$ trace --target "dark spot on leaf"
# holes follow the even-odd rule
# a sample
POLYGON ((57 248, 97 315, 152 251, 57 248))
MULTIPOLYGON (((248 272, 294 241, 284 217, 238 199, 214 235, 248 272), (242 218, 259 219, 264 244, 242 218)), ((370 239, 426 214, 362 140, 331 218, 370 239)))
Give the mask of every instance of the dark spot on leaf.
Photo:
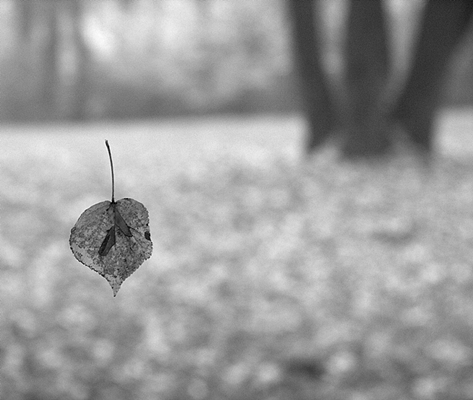
POLYGON ((107 255, 112 247, 114 246, 116 242, 115 231, 115 226, 112 226, 108 231, 100 247, 99 251, 99 255, 103 257, 107 255))
POLYGON ((149 231, 146 231, 144 234, 145 239, 150 240, 151 236, 149 231))

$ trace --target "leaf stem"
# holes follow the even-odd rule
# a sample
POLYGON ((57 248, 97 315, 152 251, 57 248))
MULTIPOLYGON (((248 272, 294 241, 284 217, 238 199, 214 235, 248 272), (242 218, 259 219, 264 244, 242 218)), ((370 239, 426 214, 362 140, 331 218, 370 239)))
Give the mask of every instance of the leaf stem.
POLYGON ((112 158, 111 151, 108 141, 109 140, 105 140, 105 144, 107 148, 109 156, 110 163, 111 169, 112 188, 112 193, 111 202, 114 203, 115 203, 114 196, 114 171, 112 158))

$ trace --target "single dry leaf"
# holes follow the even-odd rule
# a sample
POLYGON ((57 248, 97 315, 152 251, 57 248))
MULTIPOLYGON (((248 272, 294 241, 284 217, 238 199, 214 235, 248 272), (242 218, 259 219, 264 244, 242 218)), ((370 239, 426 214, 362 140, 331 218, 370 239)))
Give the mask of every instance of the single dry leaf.
POLYGON ((72 252, 78 261, 100 274, 110 283, 115 297, 123 281, 137 270, 142 263, 152 255, 152 245, 150 233, 148 211, 142 203, 130 198, 124 198, 116 202, 104 201, 94 205, 84 211, 72 229, 69 242, 72 252))
POLYGON ((114 201, 114 173, 112 157, 108 141, 105 141, 110 160, 112 179, 112 200, 99 203, 92 206, 83 212, 72 229, 69 241, 71 250, 77 260, 101 275, 108 281, 112 288, 115 297, 121 285, 152 253, 152 245, 150 233, 148 211, 142 203, 130 198, 124 198, 118 201, 114 201))

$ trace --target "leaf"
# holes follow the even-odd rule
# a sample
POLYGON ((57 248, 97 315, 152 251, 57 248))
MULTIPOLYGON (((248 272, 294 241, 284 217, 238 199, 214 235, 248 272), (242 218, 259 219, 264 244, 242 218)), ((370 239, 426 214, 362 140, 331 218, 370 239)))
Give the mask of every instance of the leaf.
POLYGON ((69 242, 71 250, 78 261, 100 274, 110 283, 115 297, 123 281, 141 266, 143 262, 152 255, 152 245, 150 233, 148 211, 142 203, 130 198, 124 198, 114 202, 104 201, 94 205, 83 212, 72 229, 69 242))

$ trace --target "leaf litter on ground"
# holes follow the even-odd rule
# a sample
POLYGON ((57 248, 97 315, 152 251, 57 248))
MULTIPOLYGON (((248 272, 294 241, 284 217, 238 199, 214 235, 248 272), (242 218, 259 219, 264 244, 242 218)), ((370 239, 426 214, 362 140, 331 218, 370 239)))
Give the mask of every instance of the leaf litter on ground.
MULTIPOLYGON (((61 316, 83 307, 85 315, 99 327, 78 336, 77 349, 92 353, 85 367, 93 373, 83 381, 80 372, 85 364, 62 354, 74 337, 62 335, 63 327, 48 331, 40 324, 30 330, 39 337, 37 351, 55 352, 62 357, 50 374, 51 379, 72 368, 71 378, 60 386, 71 392, 79 385, 89 385, 95 391, 95 367, 104 361, 92 351, 104 331, 112 332, 106 341, 117 348, 127 340, 120 364, 113 356, 103 369, 113 384, 122 389, 123 371, 136 370, 137 350, 142 374, 134 376, 139 387, 131 396, 135 398, 163 397, 186 398, 181 392, 195 385, 194 376, 210 395, 223 392, 233 399, 242 398, 241 391, 259 387, 263 366, 280 372, 278 361, 300 351, 305 357, 323 352, 329 375, 325 383, 332 391, 326 398, 394 398, 451 397, 453 385, 457 398, 473 398, 467 367, 439 368, 438 358, 446 359, 445 346, 436 344, 442 338, 465 347, 464 355, 471 353, 472 293, 472 251, 473 191, 471 158, 462 162, 440 157, 427 180, 407 159, 376 166, 335 162, 319 154, 295 172, 292 158, 277 165, 272 162, 258 163, 252 152, 229 153, 210 163, 201 147, 196 161, 176 146, 189 160, 181 165, 174 154, 151 152, 156 142, 155 128, 147 141, 136 141, 142 149, 124 154, 123 163, 127 165, 127 180, 143 197, 160 197, 160 201, 149 205, 153 226, 161 228, 159 260, 160 268, 148 268, 131 282, 140 287, 113 311, 106 302, 98 302, 91 285, 82 297, 76 296, 78 285, 63 284, 78 277, 71 268, 65 271, 63 259, 54 260, 50 251, 37 246, 45 227, 63 235, 50 217, 57 215, 58 207, 79 214, 69 202, 86 192, 86 186, 103 184, 96 176, 93 158, 59 171, 53 159, 40 158, 41 163, 55 168, 40 173, 46 183, 57 174, 53 187, 21 179, 29 176, 13 162, 5 163, 3 171, 13 170, 12 182, 28 182, 28 186, 2 185, 3 191, 26 188, 41 200, 52 192, 60 195, 40 209, 31 197, 15 195, 12 201, 30 201, 20 221, 19 213, 3 207, 3 239, 23 234, 14 244, 22 255, 28 245, 35 257, 45 254, 35 265, 51 265, 57 273, 41 291, 53 298, 58 292, 65 301, 46 303, 38 320, 56 327, 61 316), (416 393, 404 394, 398 377, 413 370, 418 372, 412 383, 416 393), (352 386, 369 382, 371 368, 382 372, 386 382, 374 384, 373 391, 352 386), (80 168, 82 178, 71 189, 63 178, 80 168), (156 371, 166 371, 164 378, 175 385, 155 386, 156 371), (134 176, 145 168, 163 173, 144 176, 139 183, 134 182, 134 176), (240 367, 250 377, 235 384, 233 372, 240 367), (223 360, 213 369, 219 381, 202 369, 204 364, 215 366, 214 360, 223 360), (146 335, 130 335, 128 326, 143 329, 146 335), (394 240, 414 226, 410 240, 394 240), (367 357, 357 358, 357 346, 368 350, 367 357), (170 365, 168 360, 188 360, 170 365), (396 370, 398 358, 404 363, 396 370), (106 318, 113 313, 121 318, 106 318)), ((23 287, 27 273, 17 267, 17 287, 2 273, 5 312, 24 316, 23 294, 41 285, 23 287), (14 304, 5 294, 18 296, 14 304)), ((260 395, 265 386, 257 393, 244 398, 296 398, 289 393, 260 395)), ((18 373, 18 383, 26 387, 32 380, 23 367, 18 373)), ((18 346, 25 346, 19 337, 6 349, 9 359, 18 346)), ((48 378, 37 380, 49 389, 59 391, 48 378)), ((38 156, 31 152, 27 161, 37 166, 38 156)), ((71 323, 79 324, 81 314, 72 313, 71 323)), ((58 223, 72 225, 63 213, 58 223)), ((4 333, 9 331, 8 319, 4 318, 4 333)), ((127 386, 123 386, 124 397, 131 397, 127 386)), ((465 133, 463 149, 471 142, 465 133)), ((30 307, 31 316, 38 315, 36 307, 30 307)), ((309 380, 302 376, 299 388, 309 380)), ((285 376, 277 372, 276 383, 285 376)), ((32 389, 41 393, 39 383, 32 389)), ((128 221, 118 206, 121 217, 128 221)))

